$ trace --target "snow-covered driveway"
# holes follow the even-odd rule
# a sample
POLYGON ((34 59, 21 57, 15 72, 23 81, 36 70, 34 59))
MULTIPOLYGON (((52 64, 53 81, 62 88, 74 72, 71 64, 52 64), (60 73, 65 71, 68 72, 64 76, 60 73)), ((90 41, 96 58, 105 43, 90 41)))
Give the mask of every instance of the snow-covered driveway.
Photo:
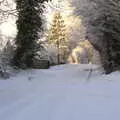
POLYGON ((113 73, 110 75, 106 76, 102 74, 98 71, 94 71, 89 81, 87 79, 89 72, 87 69, 91 67, 91 65, 62 65, 54 67, 48 70, 31 70, 19 73, 17 76, 13 77, 6 81, 0 80, 0 120, 120 120, 120 73, 118 72, 113 73))

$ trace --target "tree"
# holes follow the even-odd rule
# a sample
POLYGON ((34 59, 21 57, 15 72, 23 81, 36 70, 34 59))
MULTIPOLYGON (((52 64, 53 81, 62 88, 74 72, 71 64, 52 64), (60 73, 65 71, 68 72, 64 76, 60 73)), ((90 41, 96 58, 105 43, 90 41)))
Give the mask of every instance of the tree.
POLYGON ((28 68, 32 66, 33 64, 33 60, 38 47, 38 46, 37 42, 40 37, 40 36, 42 33, 43 29, 42 25, 43 25, 42 15, 43 11, 43 3, 48 0, 16 0, 16 8, 18 12, 18 20, 16 21, 18 32, 17 31, 16 42, 16 46, 17 46, 14 58, 13 59, 13 64, 18 67, 23 68, 28 68))
POLYGON ((66 31, 66 27, 64 23, 64 21, 60 13, 61 12, 56 12, 53 18, 53 23, 51 27, 50 32, 48 36, 48 43, 52 45, 56 46, 56 47, 58 51, 57 52, 57 61, 59 65, 61 61, 60 59, 62 56, 64 60, 65 60, 67 56, 66 57, 67 53, 66 55, 67 51, 67 44, 68 40, 67 42, 66 31), (64 55, 61 55, 62 54, 64 55))
POLYGON ((14 45, 13 38, 11 37, 6 37, 1 34, 0 39, 1 40, 0 43, 0 79, 1 77, 5 79, 6 79, 10 77, 9 71, 10 73, 12 69, 11 68, 11 63, 10 63, 14 54, 14 45))
POLYGON ((101 1, 95 0, 73 0, 73 5, 77 7, 76 12, 78 15, 82 15, 83 17, 84 24, 86 28, 87 37, 94 47, 99 51, 101 59, 102 64, 104 69, 105 69, 106 73, 110 73, 116 70, 120 70, 120 60, 119 62, 120 56, 120 35, 119 37, 120 29, 120 23, 119 25, 120 17, 120 4, 119 0, 99 0, 101 1))

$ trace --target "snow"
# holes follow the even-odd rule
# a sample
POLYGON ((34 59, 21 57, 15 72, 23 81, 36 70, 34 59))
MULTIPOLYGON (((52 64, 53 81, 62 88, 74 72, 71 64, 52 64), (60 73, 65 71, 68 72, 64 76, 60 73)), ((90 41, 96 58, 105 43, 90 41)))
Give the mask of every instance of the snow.
POLYGON ((120 82, 119 80, 120 76, 120 72, 115 72, 109 75, 104 75, 101 70, 98 69, 98 66, 92 65, 87 65, 70 64, 66 65, 61 65, 53 67, 47 70, 32 70, 22 71, 15 76, 13 76, 8 80, 0 80, 0 120, 120 120, 120 115, 119 113, 120 109, 120 93, 119 95, 120 87, 120 82), (87 79, 91 68, 93 69, 90 79, 87 79))

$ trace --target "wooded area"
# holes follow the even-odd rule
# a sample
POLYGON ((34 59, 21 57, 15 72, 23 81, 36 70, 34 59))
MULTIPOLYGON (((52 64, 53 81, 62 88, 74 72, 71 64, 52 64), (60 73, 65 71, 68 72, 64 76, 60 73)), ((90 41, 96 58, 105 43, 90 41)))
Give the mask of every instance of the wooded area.
MULTIPOLYGON (((7 66, 14 68, 22 69, 35 68, 36 64, 34 63, 41 61, 45 61, 46 66, 49 68, 50 65, 63 64, 71 62, 84 63, 98 63, 102 65, 107 74, 120 69, 120 60, 119 62, 120 54, 120 36, 119 38, 120 26, 119 22, 120 20, 120 4, 119 0, 103 0, 99 1, 95 0, 78 0, 58 1, 58 2, 43 0, 10 0, 12 1, 4 0, 0 0, 0 17, 1 15, 0 23, 1 25, 10 20, 9 18, 14 19, 16 28, 16 32, 14 36, 6 36, 1 33, 1 69, 7 70, 7 66), (89 41, 89 47, 84 47, 87 46, 86 41, 89 41), (95 60, 89 58, 90 55, 92 55, 95 60), (90 48, 92 50, 90 54, 89 52, 90 48), (82 58, 87 58, 86 60, 82 58), (98 60, 99 62, 95 61, 98 60)), ((38 64, 39 68, 44 68, 44 66, 38 64)), ((3 28, 1 27, 1 31, 3 28)))

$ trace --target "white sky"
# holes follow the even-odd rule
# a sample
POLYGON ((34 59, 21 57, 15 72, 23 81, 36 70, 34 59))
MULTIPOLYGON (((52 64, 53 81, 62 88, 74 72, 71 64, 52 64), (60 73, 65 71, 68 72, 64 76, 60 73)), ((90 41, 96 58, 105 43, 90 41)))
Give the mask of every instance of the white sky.
POLYGON ((16 28, 15 23, 15 19, 10 18, 6 21, 8 22, 6 22, 1 25, 0 24, 0 29, 2 33, 3 34, 7 36, 12 36, 16 34, 16 28))
MULTIPOLYGON (((74 17, 72 13, 73 13, 73 10, 70 6, 68 0, 52 0, 52 3, 49 2, 47 5, 46 15, 48 24, 51 24, 52 20, 53 14, 56 10, 59 10, 61 11, 61 15, 62 14, 64 19, 67 26, 75 26, 76 23, 78 24, 80 24, 76 22, 80 22, 79 21, 79 20, 75 18, 74 17), (56 9, 56 6, 60 7, 60 9, 58 8, 56 9)), ((4 24, 0 25, 0 30, 2 33, 3 34, 7 36, 12 36, 16 34, 16 28, 15 24, 16 20, 15 18, 10 17, 4 24)), ((11 5, 12 8, 15 8, 15 4, 13 4, 12 0, 8 0, 11 5)))
MULTIPOLYGON (((6 36, 12 36, 16 34, 16 26, 15 26, 16 19, 13 17, 10 16, 7 20, 7 21, 0 25, 0 30, 2 32, 2 34, 6 35, 6 36)), ((15 9, 15 3, 13 2, 13 0, 7 0, 9 4, 9 7, 5 7, 5 5, 2 4, 2 9, 10 9, 11 8, 11 9, 15 9), (11 7, 9 8, 9 7, 11 7)), ((1 1, 1 0, 0 0, 1 1)))
POLYGON ((53 16, 56 11, 60 11, 64 19, 66 24, 68 25, 69 24, 73 24, 73 8, 69 6, 71 5, 69 4, 68 0, 52 0, 52 3, 49 2, 48 6, 47 4, 47 10, 46 15, 48 24, 48 28, 49 26, 52 22, 52 20, 53 16))

